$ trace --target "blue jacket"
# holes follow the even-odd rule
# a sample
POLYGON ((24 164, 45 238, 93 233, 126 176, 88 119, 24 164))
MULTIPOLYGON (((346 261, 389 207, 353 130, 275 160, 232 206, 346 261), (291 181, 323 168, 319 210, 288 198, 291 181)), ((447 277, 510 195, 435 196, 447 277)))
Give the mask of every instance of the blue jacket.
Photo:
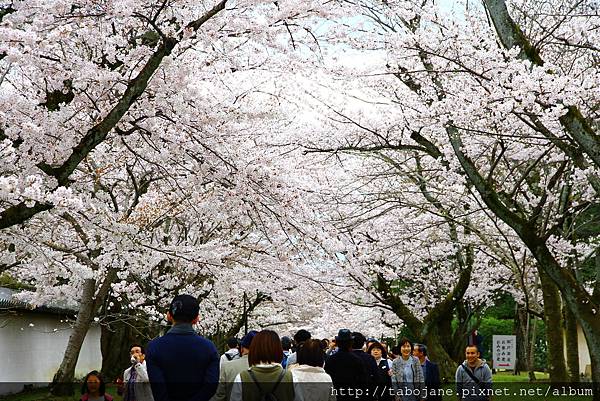
POLYGON ((219 376, 219 356, 215 346, 212 342, 196 334, 190 325, 177 325, 163 336, 153 340, 149 343, 146 352, 146 363, 153 394, 155 401, 208 401, 216 392, 219 376))
POLYGON ((428 359, 426 359, 425 364, 425 384, 428 391, 435 390, 432 394, 427 397, 427 401, 442 401, 442 396, 437 394, 441 387, 440 374, 438 365, 432 362, 428 359))

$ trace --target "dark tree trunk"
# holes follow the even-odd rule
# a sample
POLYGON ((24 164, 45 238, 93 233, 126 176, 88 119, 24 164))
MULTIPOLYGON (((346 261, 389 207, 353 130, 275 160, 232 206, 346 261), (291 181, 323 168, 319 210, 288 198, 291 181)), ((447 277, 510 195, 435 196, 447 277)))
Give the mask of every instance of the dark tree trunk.
POLYGON ((547 349, 548 361, 548 370, 550 377, 550 382, 558 384, 567 382, 567 373, 564 355, 564 344, 562 328, 562 320, 561 301, 560 294, 556 285, 542 269, 538 269, 544 303, 544 309, 546 336, 548 345, 547 349))
POLYGON ((579 361, 578 343, 577 322, 573 314, 567 306, 563 307, 564 319, 567 364, 568 372, 568 377, 570 382, 579 382, 579 372, 580 368, 579 361))
MULTIPOLYGON (((598 313, 600 306, 600 283, 596 281, 591 297, 587 290, 571 271, 562 267, 549 250, 544 237, 539 235, 540 231, 532 217, 519 215, 508 208, 499 197, 489 181, 485 180, 473 162, 461 151, 462 143, 455 128, 447 128, 454 151, 470 181, 476 188, 485 203, 495 215, 511 226, 531 251, 541 268, 552 280, 562 293, 564 301, 579 323, 585 335, 592 363, 592 381, 594 385, 594 401, 600 401, 600 317, 598 313)), ((511 17, 504 0, 484 0, 484 4, 501 42, 507 50, 516 46, 521 49, 520 57, 539 65, 543 64, 537 48, 532 45, 519 26, 511 17)), ((600 153, 597 148, 600 140, 576 106, 570 106, 568 113, 559 118, 562 125, 574 140, 596 165, 600 165, 600 153)), ((580 159, 567 149, 565 153, 576 163, 580 164, 580 159)), ((547 320, 551 336, 559 325, 554 326, 547 320)), ((549 352, 553 349, 549 346, 549 352)))
POLYGON ((522 305, 517 305, 517 308, 514 320, 515 324, 516 346, 516 359, 515 374, 519 374, 519 372, 528 370, 527 362, 528 356, 526 325, 526 321, 527 313, 526 308, 522 305))
POLYGON ((103 318, 101 337, 102 367, 101 371, 105 379, 110 382, 123 375, 124 370, 130 366, 130 348, 133 343, 138 344, 145 348, 150 339, 154 338, 159 335, 160 330, 160 326, 155 324, 149 324, 149 318, 138 310, 124 308, 120 301, 116 298, 112 296, 103 305, 112 304, 110 309, 101 308, 100 313, 103 318))
POLYGON ((436 331, 432 331, 418 340, 427 345, 428 355, 429 359, 437 364, 438 364, 440 372, 440 378, 443 384, 445 382, 452 382, 454 379, 457 366, 458 366, 457 361, 453 360, 444 347, 440 339, 441 337, 436 331))
POLYGON ((465 347, 468 342, 468 338, 473 329, 478 327, 481 322, 481 314, 474 310, 462 300, 457 305, 455 309, 457 322, 455 329, 452 331, 450 319, 445 319, 439 327, 438 333, 452 333, 452 336, 442 336, 442 343, 445 349, 453 360, 457 363, 463 362, 465 355, 465 347))
POLYGON ((527 367, 529 379, 530 382, 536 381, 534 366, 534 350, 536 339, 536 332, 537 334, 536 325, 536 319, 528 314, 527 312, 526 317, 527 315, 528 328, 527 332, 528 332, 527 357, 527 367))

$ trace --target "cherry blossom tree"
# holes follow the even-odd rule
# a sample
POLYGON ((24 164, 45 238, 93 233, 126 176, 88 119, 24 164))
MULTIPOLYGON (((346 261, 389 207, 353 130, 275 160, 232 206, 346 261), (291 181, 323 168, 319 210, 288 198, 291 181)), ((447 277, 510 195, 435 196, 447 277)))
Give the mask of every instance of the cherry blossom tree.
MULTIPOLYGON (((379 114, 393 130, 372 130, 360 144, 368 150, 388 151, 392 150, 419 151, 451 175, 457 172, 465 177, 456 181, 472 190, 474 198, 506 226, 510 227, 535 258, 542 278, 547 275, 559 289, 566 304, 582 325, 592 357, 593 378, 599 378, 597 277, 584 276, 584 262, 596 252, 596 228, 597 178, 597 73, 594 50, 597 42, 597 19, 593 18, 597 5, 592 2, 554 2, 536 7, 517 1, 510 3, 510 11, 504 1, 484 1, 482 6, 468 4, 459 15, 446 16, 431 2, 354 2, 370 21, 362 26, 365 35, 351 36, 350 46, 384 51, 381 64, 364 75, 364 99, 393 106, 379 114)), ((365 116, 359 113, 352 120, 362 122, 365 116)))
MULTIPOLYGON (((470 323, 466 307, 484 307, 495 291, 510 291, 533 313, 538 274, 546 322, 561 321, 559 290, 570 317, 581 324, 590 349, 594 381, 600 383, 600 338, 598 265, 598 142, 597 3, 563 0, 533 5, 523 1, 483 0, 481 4, 466 2, 456 15, 448 15, 429 0, 316 2, 209 1, 82 1, 41 0, 3 4, 0 19, 0 267, 38 286, 34 303, 51 297, 72 298, 80 310, 56 383, 69 382, 87 329, 109 297, 120 297, 127 304, 159 320, 174 292, 186 291, 202 297, 202 331, 226 336, 252 324, 289 330, 297 324, 330 333, 340 327, 339 316, 358 330, 375 334, 406 324, 420 341, 425 341, 449 373, 453 353, 450 342, 457 343, 470 323), (443 336, 454 313, 464 325, 451 339, 443 336)), ((562 354, 562 339, 549 336, 549 343, 562 354)), ((564 377, 558 362, 551 362, 553 378, 564 377)))
MULTIPOLYGON (((269 115, 277 99, 262 86, 261 70, 268 62, 277 65, 282 59, 268 57, 270 52, 300 46, 312 47, 310 27, 299 22, 324 12, 319 2, 292 6, 269 2, 238 2, 230 8, 223 2, 80 2, 76 4, 60 1, 14 2, 2 12, 0 123, 2 146, 0 224, 7 268, 38 286, 34 303, 53 296, 76 299, 79 311, 63 362, 55 377, 55 392, 69 391, 75 365, 86 331, 109 294, 128 294, 132 306, 147 307, 147 312, 156 315, 163 306, 166 294, 184 290, 203 296, 208 306, 227 302, 227 288, 231 298, 239 297, 240 291, 230 289, 245 268, 254 284, 243 290, 256 292, 272 283, 256 278, 255 267, 262 264, 264 269, 287 266, 279 252, 290 240, 284 206, 294 194, 283 190, 254 139, 266 126, 276 130, 276 114, 269 115)), ((206 320, 213 325, 220 318, 213 314, 206 320)))

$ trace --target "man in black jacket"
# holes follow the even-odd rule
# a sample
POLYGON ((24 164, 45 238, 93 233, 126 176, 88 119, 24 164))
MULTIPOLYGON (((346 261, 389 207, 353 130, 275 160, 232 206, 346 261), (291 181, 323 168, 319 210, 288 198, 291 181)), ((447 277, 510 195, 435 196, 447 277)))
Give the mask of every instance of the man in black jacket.
POLYGON ((366 379, 367 377, 365 366, 360 357, 355 354, 352 349, 353 343, 353 339, 351 331, 347 329, 341 329, 335 338, 338 346, 338 352, 330 356, 326 361, 324 369, 331 376, 337 401, 371 400, 373 398, 366 395, 367 385, 366 379))
POLYGON ((370 386, 376 384, 377 380, 378 369, 377 364, 373 356, 367 353, 363 350, 366 340, 365 336, 358 332, 353 332, 353 350, 354 354, 361 358, 365 367, 367 374, 367 379, 370 386))
POLYGON ((371 400, 375 399, 374 394, 377 385, 378 369, 377 364, 373 356, 367 353, 363 350, 366 340, 365 336, 359 332, 352 332, 353 340, 353 353, 361 359, 365 368, 366 376, 366 383, 370 397, 366 399, 371 400))
POLYGON ((428 395, 425 399, 428 401, 441 401, 442 397, 440 392, 441 386, 439 369, 438 365, 430 361, 427 356, 427 347, 423 344, 414 344, 413 355, 419 359, 422 368, 428 395))

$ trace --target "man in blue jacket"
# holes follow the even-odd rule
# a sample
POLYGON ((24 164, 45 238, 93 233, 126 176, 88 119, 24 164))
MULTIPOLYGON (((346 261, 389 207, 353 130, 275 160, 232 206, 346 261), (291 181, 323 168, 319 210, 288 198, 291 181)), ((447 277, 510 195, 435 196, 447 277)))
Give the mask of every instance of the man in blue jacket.
POLYGON ((441 385, 440 374, 438 365, 430 361, 427 355, 427 347, 423 344, 414 344, 413 355, 419 359, 425 380, 425 386, 427 390, 427 396, 422 398, 428 401, 442 401, 441 390, 441 385))
POLYGON ((146 362, 153 395, 155 401, 208 401, 216 391, 219 375, 219 356, 215 345, 210 341, 198 335, 191 326, 199 321, 199 304, 197 299, 190 295, 178 295, 172 300, 167 316, 168 321, 173 324, 172 328, 163 336, 153 340, 149 343, 146 352, 146 362))
POLYGON ((456 392, 460 401, 490 401, 493 393, 492 382, 492 372, 485 360, 480 358, 480 353, 476 345, 468 345, 465 350, 466 360, 458 366, 455 377, 456 385, 456 392))

